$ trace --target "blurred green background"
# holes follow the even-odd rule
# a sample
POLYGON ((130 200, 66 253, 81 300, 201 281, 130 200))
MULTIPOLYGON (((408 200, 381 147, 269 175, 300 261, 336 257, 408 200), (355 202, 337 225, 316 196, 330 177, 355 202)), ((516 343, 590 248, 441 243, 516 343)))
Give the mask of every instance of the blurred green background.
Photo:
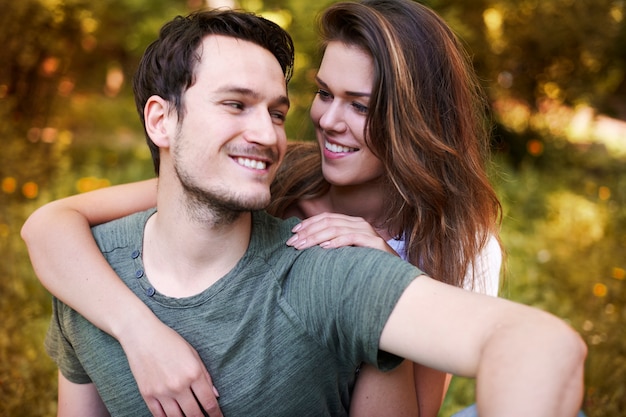
MULTIPOLYGON (((505 207, 502 236, 507 251, 506 276, 502 296, 546 309, 565 319, 583 335, 589 347, 584 409, 589 417, 626 416, 626 45, 625 2, 621 0, 431 0, 424 3, 437 10, 464 40, 491 100, 495 125, 493 143, 493 181, 505 207)), ((206 5, 202 0, 104 0, 0 0, 0 250, 3 254, 0 271, 0 416, 54 416, 56 408, 56 369, 41 347, 50 311, 49 295, 35 278, 19 233, 23 221, 35 208, 53 199, 113 184, 152 177, 152 166, 134 107, 129 82, 140 54, 166 19, 206 5)), ((235 5, 260 13, 285 27, 296 39, 297 67, 291 89, 293 104, 287 125, 289 138, 313 139, 307 112, 314 91, 312 79, 318 59, 313 21, 316 13, 329 3, 298 0, 242 0, 235 5)), ((473 382, 455 377, 441 413, 443 417, 473 402, 473 382)))

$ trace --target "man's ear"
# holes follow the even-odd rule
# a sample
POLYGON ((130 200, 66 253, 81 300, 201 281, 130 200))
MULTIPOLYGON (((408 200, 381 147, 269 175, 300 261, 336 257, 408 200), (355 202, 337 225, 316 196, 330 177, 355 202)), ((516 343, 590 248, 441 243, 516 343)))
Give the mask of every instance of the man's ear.
POLYGON ((154 94, 148 99, 144 108, 145 127, 148 135, 154 144, 160 148, 169 148, 170 144, 170 139, 175 132, 176 126, 176 112, 170 112, 170 103, 161 97, 154 94))

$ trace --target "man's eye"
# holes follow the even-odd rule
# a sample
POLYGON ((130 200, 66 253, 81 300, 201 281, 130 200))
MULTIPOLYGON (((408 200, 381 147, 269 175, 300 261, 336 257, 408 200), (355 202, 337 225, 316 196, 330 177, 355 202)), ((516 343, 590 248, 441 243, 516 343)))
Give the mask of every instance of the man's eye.
POLYGON ((269 113, 276 124, 284 124, 284 123, 286 119, 286 114, 280 111, 273 111, 269 113))
POLYGON ((223 104, 229 107, 232 107, 233 109, 242 110, 244 109, 244 105, 242 103, 238 102, 226 102, 223 104))

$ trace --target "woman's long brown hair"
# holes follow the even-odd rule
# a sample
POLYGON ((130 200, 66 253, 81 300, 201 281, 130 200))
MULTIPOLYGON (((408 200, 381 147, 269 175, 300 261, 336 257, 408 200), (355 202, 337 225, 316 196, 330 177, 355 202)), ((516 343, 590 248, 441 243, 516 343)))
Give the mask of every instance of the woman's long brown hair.
MULTIPOLYGON (((384 226, 391 230, 401 230, 406 244, 408 260, 433 277, 456 286, 483 286, 480 282, 464 283, 464 278, 492 235, 497 237, 501 216, 501 206, 486 173, 486 165, 489 160, 489 123, 486 101, 466 53, 446 23, 430 9, 410 0, 364 0, 358 3, 343 2, 332 5, 321 15, 320 29, 323 46, 334 40, 360 48, 372 56, 374 64, 374 80, 365 132, 366 144, 384 165, 389 185, 384 226)), ((319 150, 316 144, 291 144, 272 190, 273 200, 269 211, 278 217, 296 200, 322 196, 330 188, 322 176, 319 150)))

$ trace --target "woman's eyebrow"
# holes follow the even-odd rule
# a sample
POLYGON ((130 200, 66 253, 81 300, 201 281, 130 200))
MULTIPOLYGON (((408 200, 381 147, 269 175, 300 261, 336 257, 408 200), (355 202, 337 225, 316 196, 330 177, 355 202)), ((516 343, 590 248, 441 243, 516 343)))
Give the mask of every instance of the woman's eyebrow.
MULTIPOLYGON (((364 97, 368 98, 372 96, 370 92, 360 92, 348 91, 344 91, 343 94, 347 96, 354 97, 364 97)), ((319 76, 315 77, 317 83, 323 88, 328 89, 330 89, 326 83, 319 78, 319 76)))

